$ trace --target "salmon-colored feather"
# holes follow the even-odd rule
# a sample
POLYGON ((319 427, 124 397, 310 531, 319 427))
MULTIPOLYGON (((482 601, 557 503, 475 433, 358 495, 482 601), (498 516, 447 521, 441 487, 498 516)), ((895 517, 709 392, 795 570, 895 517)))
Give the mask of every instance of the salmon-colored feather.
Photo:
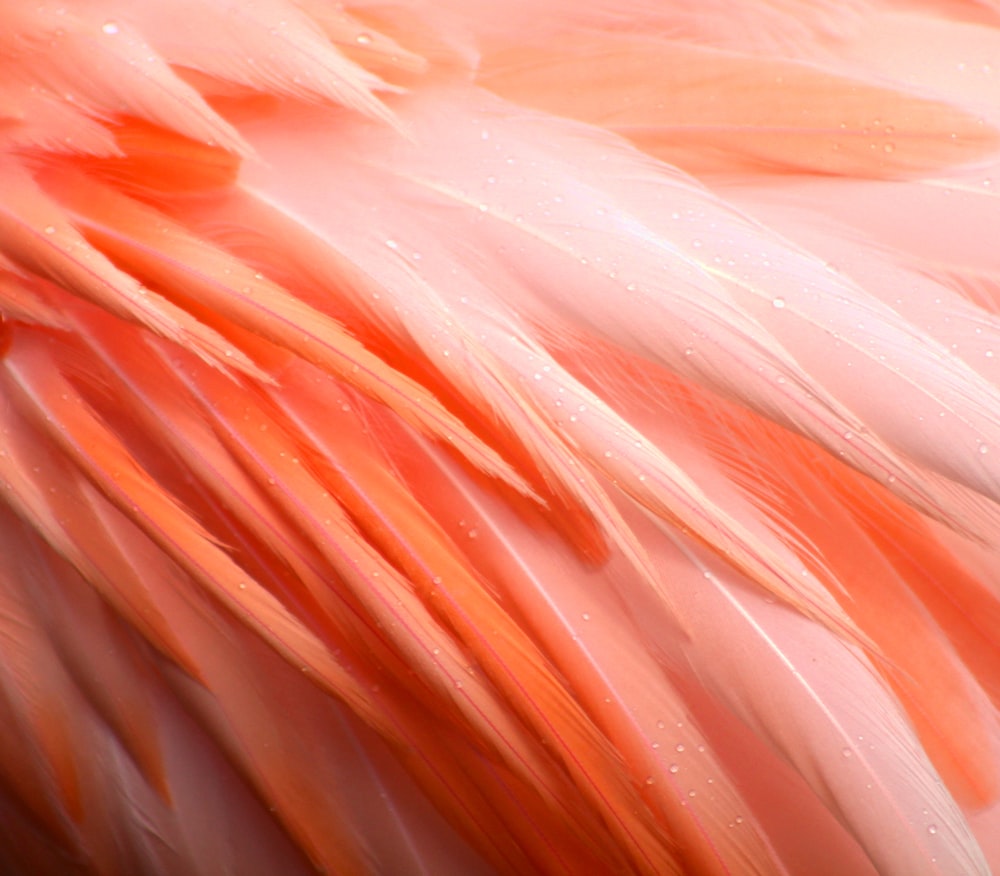
POLYGON ((181 0, 83 0, 32 6, 0 0, 0 829, 0 871, 27 874, 622 874, 983 876, 1000 867, 1000 469, 1000 213, 1000 12, 993 3, 610 0, 181 0))
POLYGON ((997 133, 975 114, 978 103, 966 110, 909 86, 904 90, 819 63, 787 58, 765 59, 753 54, 634 35, 590 37, 564 43, 557 51, 539 47, 515 48, 490 60, 483 80, 501 94, 526 104, 597 124, 623 134, 648 153, 696 171, 774 170, 882 178, 917 175, 989 155, 998 146, 997 133))

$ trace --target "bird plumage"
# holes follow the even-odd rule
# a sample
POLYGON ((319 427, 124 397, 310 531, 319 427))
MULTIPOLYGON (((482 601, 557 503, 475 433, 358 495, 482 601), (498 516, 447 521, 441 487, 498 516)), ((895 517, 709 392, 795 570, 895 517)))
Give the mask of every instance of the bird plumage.
POLYGON ((198 0, 134 4, 97 0, 31 6, 9 0, 0 5, 0 859, 5 872, 74 874, 277 873, 987 874, 998 864, 1000 475, 999 177, 1000 11, 992 2, 685 2, 198 0))

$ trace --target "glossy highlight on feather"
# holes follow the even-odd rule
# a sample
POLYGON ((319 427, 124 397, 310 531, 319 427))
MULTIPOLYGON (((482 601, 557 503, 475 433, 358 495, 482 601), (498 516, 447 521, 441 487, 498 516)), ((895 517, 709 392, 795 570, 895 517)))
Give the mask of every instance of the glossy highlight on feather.
POLYGON ((990 0, 614 0, 237 0, 0 2, 0 871, 15 874, 393 874, 967 876, 1000 872, 1000 177, 1000 7, 990 0))

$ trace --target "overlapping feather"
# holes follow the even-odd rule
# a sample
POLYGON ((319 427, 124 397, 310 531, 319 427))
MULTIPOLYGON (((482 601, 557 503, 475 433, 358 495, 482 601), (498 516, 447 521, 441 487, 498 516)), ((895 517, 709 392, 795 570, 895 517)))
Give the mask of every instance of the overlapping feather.
POLYGON ((0 314, 0 482, 4 486, 0 700, 0 860, 13 872, 629 873, 989 873, 998 790, 997 576, 1000 409, 993 173, 1000 115, 990 84, 1000 61, 995 10, 898 10, 877 4, 352 2, 76 2, 57 7, 0 5, 0 314), (918 46, 938 33, 954 66, 923 67, 918 46))

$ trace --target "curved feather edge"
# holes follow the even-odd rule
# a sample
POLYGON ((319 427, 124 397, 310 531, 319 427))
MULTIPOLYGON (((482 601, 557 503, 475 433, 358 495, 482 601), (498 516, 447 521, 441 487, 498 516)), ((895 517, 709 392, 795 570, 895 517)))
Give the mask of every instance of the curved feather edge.
POLYGON ((865 659, 828 633, 806 628, 802 620, 767 603, 741 586, 731 573, 713 559, 680 545, 662 557, 678 574, 692 578, 685 621, 698 630, 697 645, 684 650, 694 672, 712 692, 789 760, 819 796, 862 844, 881 874, 988 874, 990 870, 962 814, 946 791, 896 704, 865 659), (744 643, 720 659, 719 644, 723 639, 744 643), (794 710, 796 722, 786 719, 794 710))

